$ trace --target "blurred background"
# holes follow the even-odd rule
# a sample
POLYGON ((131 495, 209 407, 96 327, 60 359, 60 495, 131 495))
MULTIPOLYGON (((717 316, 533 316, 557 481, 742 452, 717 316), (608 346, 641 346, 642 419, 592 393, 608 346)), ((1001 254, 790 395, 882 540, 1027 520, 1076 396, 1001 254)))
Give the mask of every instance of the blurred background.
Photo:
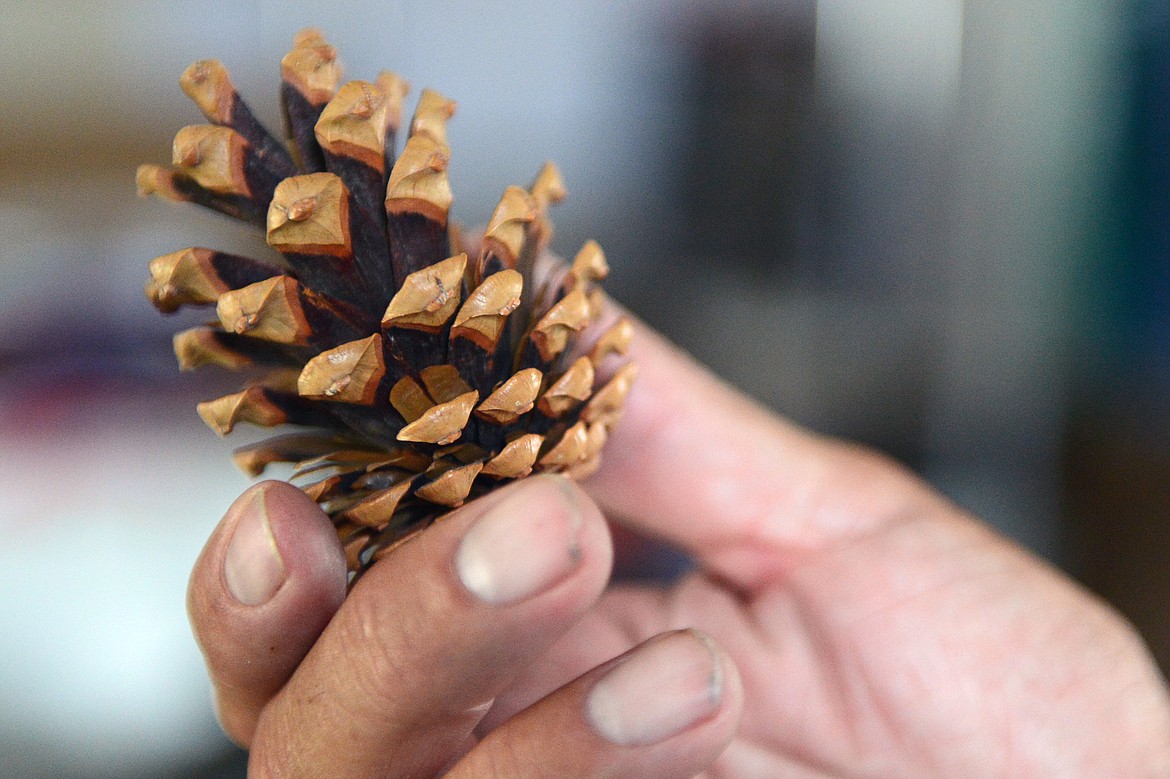
POLYGON ((133 175, 139 161, 168 162, 174 131, 203 119, 177 88, 178 74, 196 58, 219 57, 257 113, 278 129, 278 63, 300 26, 321 26, 355 79, 389 68, 459 101, 450 130, 456 219, 484 222, 506 184, 528 182, 546 157, 559 163, 572 195, 555 213, 561 254, 596 236, 610 257, 613 293, 760 401, 819 430, 871 443, 909 464, 958 501, 1081 579, 1128 613, 1170 668, 1170 246, 1170 6, 1166 0, 624 0, 514 0, 510 2, 149 2, 98 0, 85 3, 4 3, 0 94, 0 649, 0 766, 14 777, 243 777, 243 759, 218 732, 183 604, 186 575, 211 527, 246 483, 227 455, 248 437, 219 441, 195 416, 194 403, 236 389, 231 376, 178 375, 169 346, 178 322, 155 314, 141 294, 148 259, 192 244, 239 250, 258 240, 215 214, 135 197, 133 175))

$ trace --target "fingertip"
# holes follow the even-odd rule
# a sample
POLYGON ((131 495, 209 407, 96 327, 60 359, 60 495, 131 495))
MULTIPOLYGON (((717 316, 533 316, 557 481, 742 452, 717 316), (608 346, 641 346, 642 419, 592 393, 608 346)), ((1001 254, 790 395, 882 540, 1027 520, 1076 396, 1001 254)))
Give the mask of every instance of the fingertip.
POLYGON ((226 589, 243 606, 259 606, 269 601, 286 581, 288 571, 273 533, 263 490, 252 490, 246 496, 224 552, 223 576, 226 589))
POLYGON ((332 523, 320 506, 299 489, 285 482, 267 481, 259 484, 254 488, 262 491, 267 515, 278 550, 290 572, 289 579, 298 589, 297 597, 311 597, 320 601, 320 606, 335 611, 346 595, 348 573, 344 553, 332 523))
POLYGON ((710 636, 693 628, 661 634, 639 645, 603 671, 586 693, 585 720, 601 743, 613 745, 608 767, 619 766, 617 774, 646 777, 691 777, 710 767, 722 755, 737 734, 744 707, 743 683, 738 668, 729 654, 710 636))
POLYGON ((715 762, 735 737, 743 711, 743 685, 734 661, 712 638, 694 629, 663 633, 589 672, 513 716, 491 732, 449 773, 451 777, 499 775, 498 766, 505 766, 504 774, 590 777, 635 776, 651 779, 680 779, 697 775, 715 762))
POLYGON ((550 482, 557 488, 575 515, 579 526, 579 553, 592 555, 602 586, 608 581, 612 571, 614 559, 613 540, 609 525, 600 507, 589 494, 577 481, 558 474, 547 474, 537 478, 550 482))
POLYGON ((453 569, 463 588, 482 604, 497 607, 519 603, 539 594, 559 589, 558 583, 567 583, 575 609, 599 596, 612 571, 613 553, 608 527, 595 503, 579 486, 561 475, 542 474, 515 482, 458 510, 439 525, 452 535, 453 569))
POLYGON ((742 686, 734 662, 707 634, 691 629, 662 634, 641 645, 623 657, 594 684, 587 696, 588 721, 595 732, 608 742, 621 746, 643 746, 658 743, 719 718, 735 723, 742 703, 742 686))
POLYGON ((315 502, 294 486, 281 481, 264 481, 249 487, 234 501, 212 534, 193 570, 189 592, 192 601, 193 619, 203 618, 202 608, 261 608, 278 599, 299 601, 308 596, 322 605, 338 606, 346 594, 346 565, 342 549, 329 519, 315 502))
POLYGON ((248 488, 228 509, 194 566, 188 590, 188 612, 197 643, 202 649, 215 691, 218 714, 227 733, 240 744, 248 744, 262 705, 286 682, 345 598, 347 577, 344 556, 333 527, 324 512, 297 488, 282 482, 266 481, 248 488))
POLYGON ((720 712, 716 719, 716 724, 720 732, 720 738, 723 745, 719 751, 726 747, 737 733, 742 719, 745 705, 745 694, 742 676, 738 666, 729 652, 716 642, 715 646, 722 668, 724 678, 723 691, 723 700, 720 706, 720 712))

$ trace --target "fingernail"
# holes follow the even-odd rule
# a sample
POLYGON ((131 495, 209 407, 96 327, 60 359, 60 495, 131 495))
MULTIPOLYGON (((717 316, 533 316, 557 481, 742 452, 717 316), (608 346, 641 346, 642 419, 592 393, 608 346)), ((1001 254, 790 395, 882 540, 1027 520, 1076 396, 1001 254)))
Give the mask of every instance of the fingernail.
POLYGON ((511 604, 533 596, 565 578, 579 565, 581 556, 579 541, 580 517, 571 492, 554 477, 534 477, 512 489, 509 495, 491 508, 472 525, 460 543, 455 560, 456 572, 465 587, 480 600, 492 605, 511 604))
POLYGON ((679 733, 718 711, 723 692, 723 670, 713 642, 700 632, 688 630, 670 634, 645 645, 630 655, 593 686, 588 696, 587 705, 588 716, 594 730, 605 739, 618 745, 640 745, 658 742, 679 733))
POLYGON ((256 489, 243 509, 225 553, 224 576, 229 592, 244 606, 257 606, 267 602, 273 597, 284 581, 286 572, 268 521, 263 490, 256 489))

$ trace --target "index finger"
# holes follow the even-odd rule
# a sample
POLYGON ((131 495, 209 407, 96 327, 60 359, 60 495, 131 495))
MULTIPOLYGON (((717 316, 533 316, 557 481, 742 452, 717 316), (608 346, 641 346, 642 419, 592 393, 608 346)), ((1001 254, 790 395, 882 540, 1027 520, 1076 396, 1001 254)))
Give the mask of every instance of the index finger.
POLYGON ((639 371, 626 402, 625 414, 610 435, 599 470, 585 487, 613 518, 692 553, 706 569, 748 590, 777 576, 812 551, 849 535, 866 532, 888 521, 928 493, 904 470, 874 453, 809 433, 769 412, 721 381, 646 325, 638 324, 629 352, 639 371))

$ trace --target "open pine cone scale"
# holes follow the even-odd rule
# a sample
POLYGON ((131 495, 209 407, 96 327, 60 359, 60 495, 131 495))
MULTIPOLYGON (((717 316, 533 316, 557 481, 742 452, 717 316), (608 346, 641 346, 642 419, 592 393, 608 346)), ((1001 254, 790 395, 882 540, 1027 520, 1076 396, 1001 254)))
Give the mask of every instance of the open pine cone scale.
POLYGON ((450 154, 445 127, 456 105, 431 89, 422 91, 401 154, 395 154, 407 84, 393 73, 343 84, 335 50, 315 30, 304 30, 282 62, 281 99, 289 144, 274 138, 239 97, 223 64, 209 59, 188 67, 179 83, 212 124, 183 127, 175 138, 172 166, 142 165, 136 173, 140 192, 202 205, 263 228, 274 255, 264 261, 193 246, 152 260, 146 295, 164 313, 186 306, 215 306, 215 321, 176 334, 175 353, 184 371, 210 365, 250 372, 242 391, 199 404, 199 415, 222 436, 242 421, 268 427, 290 424, 306 428, 236 450, 236 463, 254 477, 274 463, 294 463, 293 480, 326 510, 336 526, 354 575, 447 510, 513 479, 544 470, 580 478, 594 471, 609 430, 618 419, 635 370, 612 355, 624 355, 633 330, 627 318, 600 327, 603 296, 598 285, 608 271, 603 252, 590 240, 569 265, 546 260, 553 229, 547 211, 566 194, 556 167, 546 163, 528 189, 508 187, 474 247, 448 218, 453 197, 447 175, 450 154))

